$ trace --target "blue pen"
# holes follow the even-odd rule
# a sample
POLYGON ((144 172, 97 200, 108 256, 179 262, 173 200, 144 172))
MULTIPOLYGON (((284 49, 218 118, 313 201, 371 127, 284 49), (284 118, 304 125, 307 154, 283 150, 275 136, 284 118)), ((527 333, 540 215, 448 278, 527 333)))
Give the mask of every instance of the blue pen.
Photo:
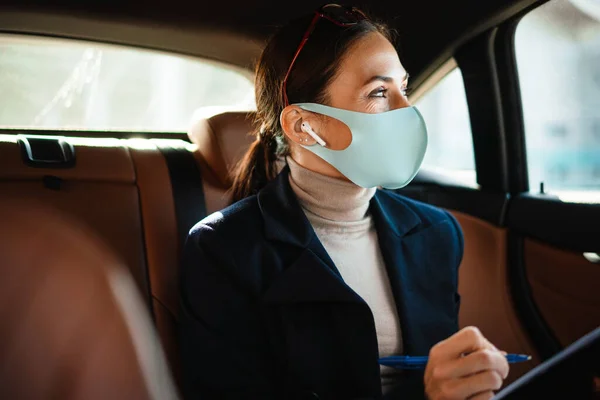
MULTIPOLYGON (((428 356, 390 356, 388 357, 379 358, 379 364, 399 369, 424 369, 428 361, 428 356)), ((508 363, 518 363, 531 360, 531 355, 513 354, 507 354, 506 356, 508 363)))

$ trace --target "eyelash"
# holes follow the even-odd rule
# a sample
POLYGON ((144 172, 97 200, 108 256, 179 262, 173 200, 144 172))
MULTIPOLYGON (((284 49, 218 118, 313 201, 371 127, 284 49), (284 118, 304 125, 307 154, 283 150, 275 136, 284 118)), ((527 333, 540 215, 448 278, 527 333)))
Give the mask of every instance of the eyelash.
MULTIPOLYGON (((369 96, 369 97, 376 98, 387 98, 386 93, 387 95, 388 89, 382 87, 373 91, 369 96)), ((409 91, 408 87, 404 87, 400 90, 403 96, 407 96, 409 92, 409 91)))
POLYGON ((386 93, 387 95, 388 89, 381 87, 377 89, 373 91, 372 91, 369 97, 376 98, 387 98, 386 93))

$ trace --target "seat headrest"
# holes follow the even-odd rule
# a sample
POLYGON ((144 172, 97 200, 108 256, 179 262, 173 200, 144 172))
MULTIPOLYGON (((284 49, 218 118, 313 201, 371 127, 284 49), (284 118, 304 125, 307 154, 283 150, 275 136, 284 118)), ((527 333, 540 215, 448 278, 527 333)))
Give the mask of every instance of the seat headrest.
POLYGON ((193 122, 188 133, 190 140, 197 145, 199 152, 219 181, 227 188, 231 187, 232 181, 231 170, 243 156, 255 138, 249 134, 253 129, 255 112, 226 112, 206 119, 199 119, 193 122))

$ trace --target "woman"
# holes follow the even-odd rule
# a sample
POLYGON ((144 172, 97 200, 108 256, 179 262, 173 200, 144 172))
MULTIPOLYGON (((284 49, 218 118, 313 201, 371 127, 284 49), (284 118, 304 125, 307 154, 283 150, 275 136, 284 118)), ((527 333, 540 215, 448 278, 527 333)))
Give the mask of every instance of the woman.
POLYGON ((201 221, 191 232, 186 245, 182 275, 181 340, 186 398, 206 399, 364 399, 385 398, 489 399, 509 372, 505 358, 474 327, 458 331, 457 271, 463 252, 462 234, 456 220, 446 212, 375 187, 400 188, 415 176, 425 153, 426 133, 422 118, 406 99, 407 74, 392 43, 390 32, 357 10, 329 4, 310 15, 291 22, 269 40, 256 69, 257 118, 261 131, 237 170, 233 193, 238 203, 201 221), (377 358, 394 354, 431 355, 425 373, 380 368, 377 358), (278 159, 286 162, 279 174, 278 159))

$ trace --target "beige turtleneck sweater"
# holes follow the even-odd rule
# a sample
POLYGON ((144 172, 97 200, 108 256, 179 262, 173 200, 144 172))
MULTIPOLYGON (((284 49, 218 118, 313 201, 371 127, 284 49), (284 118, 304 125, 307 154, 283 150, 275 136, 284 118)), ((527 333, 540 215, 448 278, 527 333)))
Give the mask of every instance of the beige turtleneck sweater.
MULTIPOLYGON (((290 184, 315 232, 339 271, 346 284, 364 299, 373 313, 377 335, 379 352, 380 357, 400 354, 402 349, 400 325, 391 288, 378 242, 377 233, 371 216, 368 211, 370 201, 375 194, 376 189, 365 189, 347 181, 318 174, 299 165, 291 157, 287 157, 290 173, 289 178, 290 184)), ((395 382, 399 375, 399 371, 381 366, 382 387, 385 393, 395 382)))

